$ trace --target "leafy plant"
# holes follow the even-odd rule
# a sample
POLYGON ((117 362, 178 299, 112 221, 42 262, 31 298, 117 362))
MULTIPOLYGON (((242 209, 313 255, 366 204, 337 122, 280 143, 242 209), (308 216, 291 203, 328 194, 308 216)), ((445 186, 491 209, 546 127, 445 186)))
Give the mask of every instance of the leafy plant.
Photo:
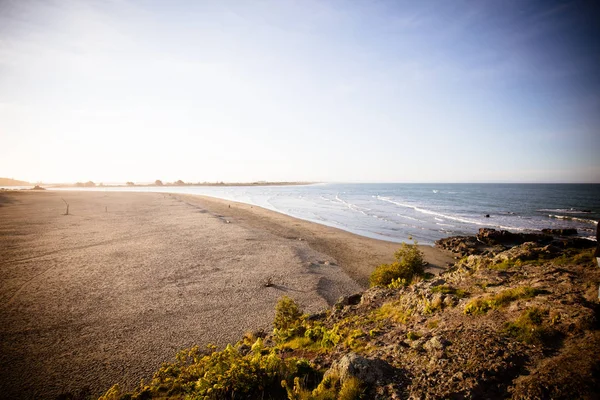
POLYGON ((287 296, 283 296, 277 303, 275 316, 273 324, 275 329, 274 332, 280 339, 284 340, 304 333, 302 323, 303 312, 295 301, 287 296))
POLYGON ((419 249, 416 242, 412 244, 403 243, 400 248, 394 254, 396 261, 391 264, 382 264, 377 267, 370 277, 370 282, 371 286, 386 286, 394 283, 395 285, 402 284, 409 282, 414 278, 418 276, 422 276, 424 272, 424 263, 423 254, 419 249))

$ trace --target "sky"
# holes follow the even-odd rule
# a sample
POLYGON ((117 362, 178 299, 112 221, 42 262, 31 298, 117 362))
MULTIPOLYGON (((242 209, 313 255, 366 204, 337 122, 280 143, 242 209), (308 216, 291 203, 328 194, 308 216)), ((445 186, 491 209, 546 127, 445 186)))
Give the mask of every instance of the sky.
POLYGON ((492 1, 285 1, 0 0, 0 176, 36 182, 151 182, 155 180, 197 182, 304 181, 355 182, 600 182, 600 7, 592 1, 567 2, 514 0, 492 1))

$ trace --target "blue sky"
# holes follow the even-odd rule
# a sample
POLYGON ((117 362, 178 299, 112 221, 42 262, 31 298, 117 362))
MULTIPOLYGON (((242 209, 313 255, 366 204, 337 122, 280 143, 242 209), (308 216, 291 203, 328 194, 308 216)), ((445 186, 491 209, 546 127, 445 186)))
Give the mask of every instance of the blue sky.
POLYGON ((88 181, 105 182, 140 181, 234 181, 277 180, 384 182, 600 182, 600 74, 600 11, 592 2, 474 1, 389 2, 373 1, 181 1, 73 0, 39 1, 0 1, 0 176, 44 182, 88 181))

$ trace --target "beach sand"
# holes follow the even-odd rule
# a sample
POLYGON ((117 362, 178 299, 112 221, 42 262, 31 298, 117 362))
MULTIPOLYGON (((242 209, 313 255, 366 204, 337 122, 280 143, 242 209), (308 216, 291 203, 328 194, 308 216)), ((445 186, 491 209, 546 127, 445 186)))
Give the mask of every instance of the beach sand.
MULTIPOLYGON (((391 261, 398 244, 361 237, 344 231, 300 220, 255 206, 198 196, 150 193, 52 191, 2 191, 0 198, 0 398, 13 399, 27 398, 52 399, 61 393, 81 391, 85 387, 96 396, 117 382, 127 388, 149 377, 163 362, 172 360, 178 350, 195 345, 204 346, 211 343, 221 346, 238 340, 244 332, 270 328, 277 300, 284 295, 292 297, 308 312, 316 312, 335 302, 339 297, 357 292, 367 286, 369 275, 377 264, 391 261), (69 215, 65 215, 63 199, 69 203, 69 215), (264 286, 270 278, 273 286, 264 286)), ((431 271, 440 272, 452 259, 449 254, 428 246, 421 246, 431 271)))

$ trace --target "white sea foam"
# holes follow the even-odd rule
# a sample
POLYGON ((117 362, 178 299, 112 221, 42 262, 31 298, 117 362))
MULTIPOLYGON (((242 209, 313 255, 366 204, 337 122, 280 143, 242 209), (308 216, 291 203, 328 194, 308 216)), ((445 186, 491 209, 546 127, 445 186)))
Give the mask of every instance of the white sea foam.
POLYGON ((406 208, 410 208, 418 212, 429 215, 437 216, 443 218, 465 223, 470 224, 481 226, 493 227, 501 229, 506 229, 524 231, 528 228, 499 225, 494 225, 489 223, 485 223, 470 219, 462 217, 448 215, 433 211, 424 209, 413 205, 407 204, 402 203, 394 201, 387 197, 378 196, 377 199, 394 204, 398 206, 406 208))
POLYGON ((589 210, 581 210, 573 208, 569 208, 571 209, 540 209, 536 211, 542 212, 563 213, 572 214, 577 214, 588 213, 592 212, 589 210))
POLYGON ((589 219, 581 218, 570 216, 559 215, 549 214, 548 216, 553 219, 566 220, 575 221, 590 224, 597 225, 598 223, 597 221, 589 219))
POLYGON ((369 211, 372 209, 361 207, 351 203, 344 200, 339 197, 339 193, 338 195, 337 193, 335 199, 339 202, 343 204, 348 208, 353 211, 359 212, 366 216, 368 216, 368 214, 364 211, 369 211))

